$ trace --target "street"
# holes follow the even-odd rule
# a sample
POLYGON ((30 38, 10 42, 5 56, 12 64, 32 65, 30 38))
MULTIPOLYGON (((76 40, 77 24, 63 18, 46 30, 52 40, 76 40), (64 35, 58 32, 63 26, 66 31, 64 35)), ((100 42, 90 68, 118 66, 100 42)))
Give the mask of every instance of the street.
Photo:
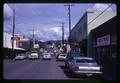
MULTIPOLYGON (((42 60, 42 57, 38 58, 40 59, 34 60, 18 60, 14 61, 10 60, 4 60, 3 65, 3 72, 4 76, 3 74, 4 79, 20 79, 18 80, 25 79, 42 79, 40 80, 44 79, 42 80, 47 79, 54 79, 52 80, 59 79, 70 80, 83 79, 83 78, 75 77, 72 76, 67 70, 66 68, 65 70, 64 63, 65 62, 57 62, 54 55, 53 57, 52 55, 52 60, 42 60)), ((85 78, 85 79, 89 79, 87 78, 85 78)))

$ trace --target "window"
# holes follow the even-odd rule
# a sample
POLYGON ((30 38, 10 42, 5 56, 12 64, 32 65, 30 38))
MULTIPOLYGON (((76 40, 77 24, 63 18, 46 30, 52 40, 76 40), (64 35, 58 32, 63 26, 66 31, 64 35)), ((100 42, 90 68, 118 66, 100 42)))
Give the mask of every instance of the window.
POLYGON ((94 60, 84 59, 76 59, 76 63, 95 63, 95 61, 94 60))
POLYGON ((111 36, 111 44, 116 44, 117 38, 115 35, 113 36, 111 36))

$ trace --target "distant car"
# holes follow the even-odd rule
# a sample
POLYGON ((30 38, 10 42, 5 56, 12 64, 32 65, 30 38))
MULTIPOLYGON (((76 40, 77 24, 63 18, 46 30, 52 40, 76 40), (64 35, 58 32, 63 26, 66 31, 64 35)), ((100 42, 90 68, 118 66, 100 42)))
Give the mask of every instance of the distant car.
POLYGON ((22 60, 28 57, 24 54, 22 53, 19 54, 18 53, 14 59, 15 60, 22 60))
POLYGON ((27 60, 28 59, 31 53, 32 52, 27 52, 25 53, 26 55, 27 60))
POLYGON ((90 76, 95 75, 101 75, 102 73, 101 68, 92 58, 84 57, 74 57, 74 58, 70 63, 69 61, 69 66, 68 64, 70 71, 74 74, 76 74, 79 75, 77 74, 82 75, 90 76))
POLYGON ((54 55, 54 53, 52 52, 48 52, 51 54, 49 55, 54 55))
POLYGON ((43 55, 43 59, 51 59, 52 58, 50 54, 51 53, 44 53, 43 55))
POLYGON ((65 60, 67 56, 67 54, 66 53, 62 53, 58 55, 57 60, 61 61, 65 61, 65 60))
POLYGON ((36 51, 31 51, 29 55, 28 56, 29 59, 38 59, 39 57, 38 52, 36 51))

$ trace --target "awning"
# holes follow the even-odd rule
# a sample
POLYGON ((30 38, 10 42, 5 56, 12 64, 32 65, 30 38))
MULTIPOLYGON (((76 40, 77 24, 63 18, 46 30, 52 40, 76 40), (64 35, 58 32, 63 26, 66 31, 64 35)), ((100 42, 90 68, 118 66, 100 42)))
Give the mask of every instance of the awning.
MULTIPOLYGON (((26 49, 16 47, 13 49, 18 50, 24 50, 26 49)), ((12 47, 11 47, 7 47, 5 48, 12 49, 12 47)))

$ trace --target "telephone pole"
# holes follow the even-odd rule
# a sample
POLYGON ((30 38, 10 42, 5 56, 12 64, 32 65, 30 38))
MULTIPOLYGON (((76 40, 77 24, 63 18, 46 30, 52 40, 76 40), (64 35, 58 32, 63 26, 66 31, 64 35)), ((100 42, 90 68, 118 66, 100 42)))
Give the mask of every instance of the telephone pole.
POLYGON ((64 22, 60 23, 62 24, 62 44, 64 44, 64 22))
POLYGON ((71 5, 70 3, 66 5, 63 6, 68 6, 68 10, 69 22, 69 37, 70 47, 71 45, 71 6, 73 6, 75 5, 71 5))
POLYGON ((14 38, 15 26, 15 9, 13 9, 13 25, 12 38, 12 59, 15 54, 14 53, 14 38))
POLYGON ((62 26, 61 27, 62 32, 61 35, 62 33, 61 41, 62 39, 61 44, 61 48, 63 51, 64 39, 64 22, 60 22, 60 23, 62 26))
POLYGON ((34 29, 33 30, 33 47, 34 49, 35 40, 34 29))

